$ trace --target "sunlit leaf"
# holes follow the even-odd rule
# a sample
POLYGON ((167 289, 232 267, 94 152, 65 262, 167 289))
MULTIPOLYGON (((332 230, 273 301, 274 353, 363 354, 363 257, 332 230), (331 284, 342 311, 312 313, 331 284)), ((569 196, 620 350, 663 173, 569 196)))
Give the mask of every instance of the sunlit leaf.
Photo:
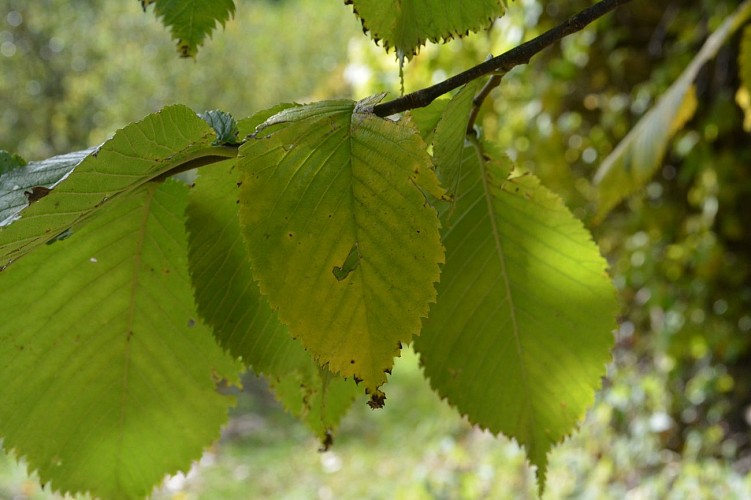
POLYGON ((433 388, 475 424, 512 437, 525 447, 529 460, 538 467, 539 487, 544 485, 548 451, 573 430, 592 401, 611 355, 617 308, 614 289, 606 273, 606 264, 588 232, 555 195, 542 186, 533 175, 512 170, 508 161, 486 161, 476 146, 465 148, 454 212, 442 233, 447 256, 438 288, 438 299, 414 345, 433 388))
POLYGON ((234 156, 237 149, 224 146, 212 146, 215 135, 213 130, 191 110, 185 106, 175 105, 166 108, 122 129, 95 151, 84 151, 29 164, 0 177, 0 209, 9 225, 0 228, 0 268, 83 221, 111 201, 176 168, 209 158, 234 156), (32 203, 25 194, 29 186, 40 186, 54 188, 42 198, 32 203))
POLYGON ((427 40, 438 42, 481 30, 489 28, 494 20, 502 15, 504 11, 501 0, 464 0, 460 2, 453 0, 345 0, 345 3, 353 5, 354 12, 361 20, 364 30, 368 31, 375 41, 381 41, 386 49, 394 48, 400 58, 411 58, 427 40))
POLYGON ((209 37, 219 23, 223 28, 225 23, 235 14, 234 0, 156 0, 152 0, 147 3, 155 3, 154 13, 161 19, 163 24, 170 29, 172 36, 177 42, 177 48, 181 57, 194 57, 207 36, 209 37))
POLYGON ((271 119, 241 149, 239 162, 243 175, 240 193, 241 214, 255 278, 284 323, 322 365, 343 376, 361 378, 374 406, 382 403, 383 395, 379 390, 401 345, 420 332, 420 321, 434 297, 443 251, 439 240, 437 216, 422 190, 434 191, 437 184, 425 146, 415 128, 361 112, 352 101, 330 101, 283 111, 271 119), (355 266, 351 257, 354 246, 359 263, 355 266))
POLYGON ((637 191, 649 181, 659 168, 666 152, 669 140, 688 122, 694 113, 697 105, 695 93, 692 83, 705 63, 714 57, 725 42, 751 15, 751 3, 744 3, 707 39, 704 45, 688 66, 655 105, 641 119, 603 162, 597 172, 594 179, 598 195, 597 219, 602 220, 620 201, 637 191))
POLYGON ((294 340, 260 293, 251 273, 248 251, 241 234, 238 218, 239 175, 232 160, 202 170, 190 194, 186 212, 189 235, 189 262, 199 313, 212 328, 217 341, 233 355, 242 359, 243 363, 269 379, 276 394, 285 405, 296 410, 296 414, 324 440, 336 427, 339 420, 346 412, 358 391, 353 381, 325 381, 316 363, 298 340, 294 340), (294 384, 296 391, 277 392, 287 384, 294 384))
POLYGON ((108 205, 68 239, 43 247, 0 274, 3 299, 0 303, 0 428, 5 450, 14 450, 55 489, 65 492, 90 491, 102 498, 134 498, 146 496, 165 474, 185 470, 218 435, 234 398, 218 394, 215 384, 225 377, 236 382, 238 366, 216 344, 195 311, 187 269, 186 242, 183 217, 187 188, 172 180, 160 186, 154 182, 108 205))

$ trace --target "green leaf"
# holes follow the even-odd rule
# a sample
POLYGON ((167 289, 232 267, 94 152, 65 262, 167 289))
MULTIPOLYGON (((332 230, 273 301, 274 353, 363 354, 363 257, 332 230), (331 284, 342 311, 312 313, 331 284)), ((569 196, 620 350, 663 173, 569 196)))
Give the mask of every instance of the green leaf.
MULTIPOLYGON (((194 57, 197 53, 198 47, 202 45, 206 37, 210 36, 218 22, 223 28, 226 22, 235 14, 235 6, 233 0, 155 0, 155 15, 161 19, 163 24, 170 29, 172 36, 177 42, 177 49, 181 57, 194 57)), ((149 3, 153 3, 153 0, 144 5, 144 10, 149 3)))
POLYGON ((260 293, 251 273, 248 251, 242 236, 238 219, 238 174, 233 160, 202 169, 190 194, 186 211, 189 234, 189 263, 199 313, 212 328, 217 341, 233 355, 269 379, 278 398, 311 428, 322 439, 327 439, 351 404, 357 391, 354 381, 325 383, 317 365, 298 340, 294 340, 260 293), (280 388, 293 383, 298 391, 279 392, 280 388))
POLYGON ((146 496, 164 475, 186 469, 218 435, 234 399, 217 393, 215 384, 225 377, 236 383, 239 366, 223 353, 196 315, 187 271, 186 240, 183 219, 187 188, 172 180, 161 185, 152 183, 108 205, 66 241, 43 247, 0 274, 3 299, 0 303, 0 429, 6 451, 12 449, 39 473, 40 480, 63 492, 89 491, 102 498, 136 498, 146 496))
POLYGON ((210 110, 198 115, 216 131, 216 139, 213 144, 218 145, 222 144, 233 145, 239 144, 239 132, 237 124, 231 114, 218 110, 210 110))
POLYGON ((215 132, 189 108, 178 104, 166 108, 120 130, 94 152, 86 151, 27 165, 0 178, 0 210, 11 210, 5 220, 12 220, 11 224, 0 228, 0 269, 42 244, 53 239, 74 225, 79 224, 105 205, 149 181, 165 175, 179 167, 188 169, 191 165, 223 157, 234 157, 237 149, 224 146, 211 146, 215 132), (41 184, 54 187, 51 191, 18 213, 20 198, 25 190, 22 186, 33 186, 41 184))
POLYGON ((322 444, 322 451, 326 450, 333 444, 334 432, 343 416, 350 408, 358 391, 356 384, 351 380, 346 380, 311 362, 308 371, 293 371, 270 380, 270 386, 275 396, 283 405, 287 411, 305 423, 319 438, 322 444))
POLYGON ((345 0, 345 4, 353 5, 354 13, 360 18, 364 30, 370 32, 371 37, 377 42, 382 41, 385 49, 394 48, 400 60, 404 58, 410 59, 427 40, 438 42, 462 36, 471 31, 476 32, 490 27, 495 19, 503 15, 504 10, 500 0, 464 0, 460 2, 453 0, 345 0))
POLYGON ((240 193, 241 215, 255 279, 294 337, 299 338, 320 364, 343 376, 361 378, 374 406, 381 405, 384 395, 378 390, 402 344, 420 332, 420 323, 435 295, 433 283, 438 279, 443 253, 439 238, 437 217, 422 191, 434 192, 438 184, 423 142, 414 128, 361 112, 352 101, 331 101, 286 110, 269 119, 241 149, 239 163, 243 175, 240 193), (350 255, 354 246, 359 254, 359 264, 354 268, 350 255), (350 270, 340 281, 336 268, 350 270))
POLYGON ((573 430, 591 404, 610 357, 617 309, 614 289, 606 273, 606 264, 588 232, 555 195, 542 186, 534 176, 512 170, 507 161, 485 161, 477 146, 465 148, 454 215, 443 231, 447 257, 438 288, 438 299, 414 344, 433 388, 473 422, 489 430, 511 436, 526 448, 528 459, 537 466, 540 489, 544 484, 549 450, 573 430))
MULTIPOLYGON (((21 157, 19 155, 10 153, 4 150, 0 150, 0 175, 4 175, 6 173, 24 166, 27 162, 21 157)), ((0 221, 2 218, 0 215, 0 221)))
POLYGON ((473 100, 480 86, 480 81, 476 80, 464 86, 450 101, 445 109, 440 120, 436 123, 434 142, 434 158, 438 176, 443 185, 447 187, 451 195, 455 195, 458 188, 458 184, 461 173, 460 169, 462 156, 464 149, 470 112, 473 105, 473 100))
POLYGON ((593 179, 597 189, 599 204, 596 218, 601 221, 620 201, 637 191, 649 181, 659 168, 666 152, 669 140, 682 128, 694 114, 697 104, 694 87, 692 83, 705 63, 714 57, 725 42, 751 15, 751 2, 745 2, 707 39, 703 47, 680 76, 670 87, 653 108, 648 111, 603 162, 593 179))
POLYGON ((739 69, 739 75, 741 83, 736 94, 736 101, 744 112, 744 130, 751 132, 751 24, 744 29, 741 41, 738 59, 739 69))

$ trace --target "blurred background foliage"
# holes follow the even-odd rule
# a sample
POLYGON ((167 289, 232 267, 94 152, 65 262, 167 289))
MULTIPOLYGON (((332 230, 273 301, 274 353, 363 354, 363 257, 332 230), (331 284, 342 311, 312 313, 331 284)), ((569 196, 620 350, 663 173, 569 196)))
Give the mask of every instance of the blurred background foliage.
MULTIPOLYGON (((707 37, 738 4, 736 0, 671 0, 659 3, 636 0, 509 73, 485 104, 477 126, 521 166, 536 173, 588 224, 608 259, 624 305, 614 359, 597 402, 578 434, 552 453, 547 498, 744 498, 751 493, 751 238, 748 222, 751 208, 751 141, 734 98, 738 85, 738 34, 701 72, 697 80, 698 111, 672 142, 661 172, 641 192, 620 205, 601 225, 592 225, 595 201, 591 180, 600 162, 683 70, 707 37)), ((398 63, 365 37, 350 10, 337 1, 295 0, 238 1, 237 17, 208 41, 195 60, 179 60, 166 30, 134 0, 0 0, 0 147, 34 160, 98 144, 119 128, 175 101, 199 111, 220 108, 240 118, 279 102, 365 96, 384 90, 399 94, 398 63)), ((157 498, 532 498, 535 482, 515 444, 472 429, 429 391, 412 353, 408 350, 394 369, 387 408, 375 413, 359 403, 345 419, 332 451, 317 455, 315 439, 273 403, 262 381, 250 378, 220 447, 210 450, 191 472, 166 481, 157 498)), ((586 1, 546 2, 516 0, 489 32, 425 48, 405 69, 405 90, 409 92, 441 80, 536 35, 591 3, 586 1)), ((0 459, 0 498, 48 498, 10 457, 0 459)))

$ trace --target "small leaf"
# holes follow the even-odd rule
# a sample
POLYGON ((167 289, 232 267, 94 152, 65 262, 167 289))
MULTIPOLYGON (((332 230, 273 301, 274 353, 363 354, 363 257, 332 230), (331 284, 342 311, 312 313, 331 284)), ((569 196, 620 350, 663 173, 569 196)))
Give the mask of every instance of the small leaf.
POLYGON ((6 451, 14 449, 55 490, 74 493, 88 491, 101 498, 134 498, 146 496, 164 475, 187 469, 218 436, 234 398, 219 394, 215 386, 224 377, 236 383, 239 366, 218 347, 196 315, 187 272, 186 239, 182 217, 187 188, 173 181, 161 185, 152 183, 108 205, 67 240, 43 247, 0 274, 3 299, 0 303, 0 430, 6 451))
POLYGON ((400 342, 407 342, 420 331, 420 322, 435 294, 433 284, 438 278, 443 251, 439 239, 437 217, 421 190, 438 184, 423 142, 413 127, 354 111, 356 104, 350 101, 331 101, 284 110, 257 129, 257 134, 242 146, 239 164, 243 175, 240 193, 241 215, 255 279, 294 337, 299 338, 320 364, 343 376, 361 378, 375 405, 381 404, 384 396, 378 389, 399 350, 400 342), (356 244, 360 264, 341 282, 331 269, 348 267, 346 263, 356 244))
POLYGON ((654 107, 647 112, 603 162, 593 179, 597 188, 599 205, 596 218, 601 221, 619 202, 645 185, 658 169, 666 152, 669 140, 684 126, 693 115, 697 105, 695 91, 692 84, 703 65, 715 56, 724 43, 751 15, 751 3, 744 3, 707 39, 703 47, 680 76, 660 99, 654 107))
POLYGON ((212 144, 217 145, 225 144, 228 145, 235 145, 239 144, 238 138, 239 132, 237 124, 231 114, 218 110, 211 110, 198 115, 198 116, 211 126, 216 133, 216 139, 212 144))
MULTIPOLYGON (((11 171, 19 168, 25 166, 27 162, 23 158, 16 154, 12 154, 4 150, 0 150, 0 176, 5 174, 11 171)), ((0 220, 2 220, 1 216, 0 220)))
MULTIPOLYGON (((233 0, 156 0, 154 13, 161 19, 163 24, 170 29, 172 36, 177 42, 177 48, 181 57, 195 57, 198 47, 202 45, 206 37, 212 33, 218 22, 223 28, 226 22, 235 14, 235 6, 233 0)), ((150 4, 155 0, 148 0, 150 4)))
POLYGON ((206 157, 234 157, 237 149, 224 146, 212 146, 214 131, 191 110, 185 106, 175 105, 166 108, 120 130, 99 148, 54 158, 38 163, 33 162, 0 177, 0 213, 10 224, 0 228, 0 269, 74 225, 79 224, 114 199, 123 196, 150 181, 166 174, 178 167, 183 167, 206 157), (52 188, 51 192, 29 205, 24 192, 36 186, 52 188))
POLYGON ((512 170, 508 161, 485 161, 476 145, 464 148, 454 216, 442 232, 446 252, 446 261, 438 288, 438 298, 414 346, 433 388, 473 423, 514 438, 525 447, 530 461, 537 466, 540 489, 544 484, 549 450, 573 430, 592 401, 610 359, 617 309, 615 291, 606 272, 606 264, 588 232, 555 195, 540 185, 533 175, 512 170))
POLYGON ((385 49, 394 48, 400 59, 404 57, 410 59, 427 40, 438 42, 465 35, 470 31, 476 32, 491 26, 494 20, 503 15, 504 10, 500 0, 464 0, 460 2, 453 0, 408 1, 398 0, 345 0, 345 4, 351 4, 356 15, 360 18, 364 30, 369 32, 374 41, 382 41, 385 49))

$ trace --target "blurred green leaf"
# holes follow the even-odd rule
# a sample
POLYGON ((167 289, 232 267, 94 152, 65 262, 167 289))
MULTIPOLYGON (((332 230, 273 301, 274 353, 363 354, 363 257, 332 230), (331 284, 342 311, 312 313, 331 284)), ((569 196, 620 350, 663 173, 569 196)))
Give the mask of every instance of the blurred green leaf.
POLYGON ((394 48, 400 60, 414 56, 427 40, 438 42, 466 35, 470 31, 476 32, 491 26, 494 20, 503 15, 504 11, 502 4, 499 0, 466 0, 459 2, 452 0, 425 0, 417 2, 403 2, 399 0, 345 0, 345 4, 352 4, 354 12, 360 19, 364 28, 376 42, 382 41, 385 49, 394 48))
POLYGON ((606 263, 582 223, 571 214, 558 197, 543 187, 533 175, 511 169, 508 161, 485 161, 477 145, 464 148, 454 215, 442 230, 447 259, 438 288, 438 299, 414 344, 433 388, 475 424, 517 439, 526 449, 530 462, 538 466, 538 484, 543 489, 549 451, 576 427, 593 400, 610 357, 617 310, 615 291, 606 272, 606 263))
POLYGON ((88 491, 101 498, 133 498, 146 496, 164 475, 186 469, 218 435, 234 399, 217 393, 216 384, 225 378, 236 384, 239 367, 216 344, 196 315, 187 269, 185 233, 183 219, 187 187, 172 181, 162 184, 150 183, 130 195, 110 203, 66 241, 43 247, 0 274, 3 299, 0 305, 0 429, 5 450, 13 450, 55 490, 74 493, 88 491))
POLYGON ((211 35, 218 22, 222 27, 235 13, 234 0, 155 0, 155 15, 161 19, 163 24, 170 29, 172 36, 177 42, 177 49, 181 57, 194 57, 207 36, 211 35))
POLYGON ((747 25, 744 31, 741 39, 739 55, 738 54, 739 73, 741 84, 736 94, 736 101, 743 110, 745 115, 744 122, 744 130, 751 132, 751 25, 747 25))

